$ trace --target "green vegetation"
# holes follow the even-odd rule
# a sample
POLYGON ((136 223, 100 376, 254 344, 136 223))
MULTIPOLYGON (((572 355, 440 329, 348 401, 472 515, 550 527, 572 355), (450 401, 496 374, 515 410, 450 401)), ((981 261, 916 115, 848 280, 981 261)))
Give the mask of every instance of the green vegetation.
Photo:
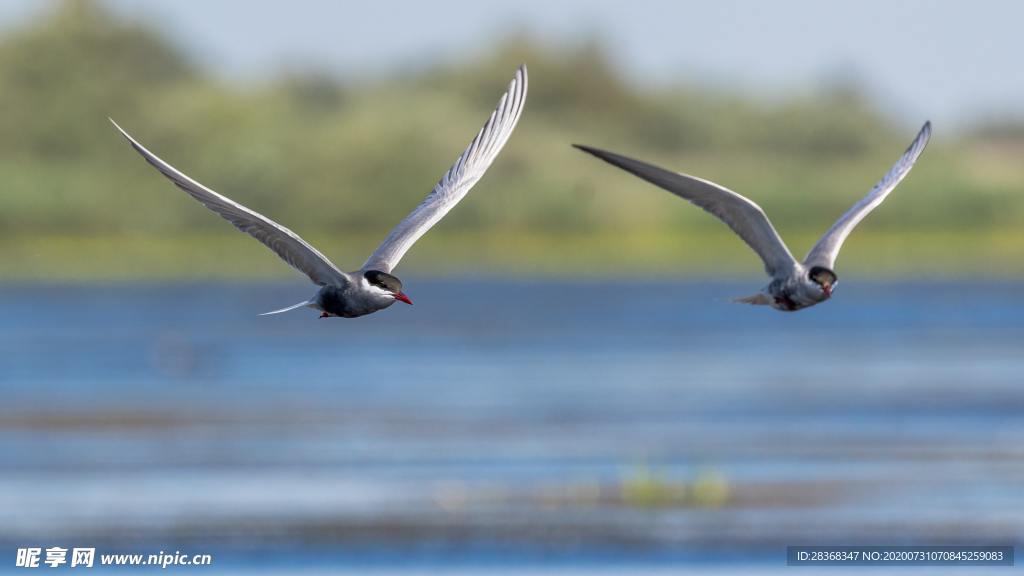
MULTIPOLYGON (((664 275, 757 273, 757 259, 713 217, 571 148, 570 142, 583 142, 616 150, 718 181, 753 197, 763 206, 798 255, 885 172, 910 141, 923 117, 896 127, 854 89, 838 85, 772 102, 681 81, 671 88, 643 89, 628 83, 595 42, 569 49, 547 48, 525 37, 511 37, 477 60, 371 81, 313 74, 287 75, 257 86, 239 86, 211 76, 153 29, 120 20, 89 0, 68 0, 38 21, 0 36, 0 241, 2 278, 282 277, 292 272, 258 245, 175 189, 134 154, 106 120, 110 115, 155 152, 204 183, 285 224, 317 244, 344 268, 356 268, 399 219, 421 200, 483 122, 519 62, 529 63, 531 90, 524 119, 504 152, 472 194, 407 256, 401 271, 615 275, 634 270, 664 275)), ((853 235, 841 261, 842 269, 900 276, 978 271, 999 277, 1024 274, 1024 130, 993 123, 970 134, 953 135, 938 126, 930 149, 899 191, 853 235)))
POLYGON ((645 464, 632 471, 631 475, 623 479, 619 487, 622 502, 627 505, 642 508, 692 507, 717 508, 725 505, 730 499, 730 486, 724 475, 717 471, 709 469, 701 470, 689 485, 676 479, 668 479, 658 471, 645 464))

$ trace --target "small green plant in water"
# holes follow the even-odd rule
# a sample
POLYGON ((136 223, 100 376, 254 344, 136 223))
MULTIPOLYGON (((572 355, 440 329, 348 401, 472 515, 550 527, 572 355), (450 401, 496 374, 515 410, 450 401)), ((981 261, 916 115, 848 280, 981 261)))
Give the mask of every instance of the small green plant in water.
POLYGON ((622 504, 639 508, 699 507, 714 508, 722 506, 728 502, 730 492, 728 482, 723 473, 710 469, 704 469, 698 472, 697 476, 689 486, 684 482, 668 478, 645 463, 634 468, 621 480, 619 488, 622 504))
POLYGON ((644 508, 661 508, 685 505, 687 498, 687 489, 684 483, 667 479, 662 475, 653 470, 646 464, 642 464, 632 471, 630 475, 622 480, 620 487, 622 502, 630 506, 644 508))
POLYGON ((730 494, 728 481, 722 473, 712 469, 703 469, 697 473, 691 492, 691 499, 694 506, 713 508, 720 507, 728 501, 730 494))

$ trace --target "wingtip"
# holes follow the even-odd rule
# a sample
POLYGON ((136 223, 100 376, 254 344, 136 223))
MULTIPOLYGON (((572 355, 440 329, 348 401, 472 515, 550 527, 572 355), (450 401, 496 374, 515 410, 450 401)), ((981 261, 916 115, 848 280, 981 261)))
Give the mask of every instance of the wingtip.
POLYGON ((129 140, 129 142, 134 143, 134 139, 112 118, 108 116, 108 119, 115 128, 120 132, 122 136, 129 140))
POLYGON ((930 120, 926 120, 919 132, 917 136, 908 149, 912 149, 917 146, 920 146, 922 150, 929 143, 932 133, 932 129, 930 120))
POLYGON ((521 91, 525 100, 525 95, 528 89, 528 83, 529 83, 527 67, 525 63, 521 63, 517 69, 515 77, 513 83, 517 81, 522 85, 521 91))
POLYGON ((521 63, 516 69, 513 78, 509 84, 510 91, 517 83, 525 86, 528 82, 528 75, 527 68, 525 63, 521 63))
POLYGON ((603 150, 583 144, 574 143, 570 145, 579 150, 602 160, 609 161, 613 156, 609 153, 603 150))

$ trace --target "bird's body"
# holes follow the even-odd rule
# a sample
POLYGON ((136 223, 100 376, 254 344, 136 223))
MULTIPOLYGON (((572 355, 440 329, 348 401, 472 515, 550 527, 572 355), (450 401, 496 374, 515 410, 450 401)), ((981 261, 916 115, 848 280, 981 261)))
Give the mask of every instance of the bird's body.
POLYGON ((363 277, 344 286, 329 285, 321 287, 312 301, 312 307, 320 311, 327 316, 353 318, 376 312, 390 306, 398 300, 387 295, 372 291, 363 277))
POLYGON ((828 291, 824 291, 819 284, 812 281, 802 265, 798 265, 794 272, 784 277, 774 278, 759 293, 749 297, 736 299, 737 302, 759 305, 767 305, 781 311, 795 311, 812 306, 826 300, 831 297, 831 291, 836 283, 832 283, 828 291))
POLYGON ((926 122, 913 142, 890 170, 866 196, 840 217, 811 250, 802 263, 795 259, 761 208, 751 200, 718 184, 692 176, 671 171, 614 153, 582 145, 576 147, 685 199, 714 215, 724 222, 759 255, 771 280, 759 293, 735 301, 755 305, 767 305, 782 311, 797 311, 830 299, 838 280, 833 268, 843 242, 856 225, 884 200, 887 196, 908 173, 926 146, 931 134, 930 123, 926 122))
POLYGON ((355 318, 387 308, 396 301, 413 303, 402 291, 402 282, 391 273, 408 249, 462 199, 487 170, 511 135, 521 115, 527 92, 527 70, 521 65, 491 116, 468 146, 421 204, 396 226, 360 269, 352 272, 343 272, 322 254, 292 231, 195 181, 149 151, 114 123, 117 128, 135 149, 152 165, 176 185, 201 203, 265 245, 290 265, 308 276, 320 289, 312 299, 267 314, 275 314, 305 307, 319 310, 322 317, 355 318))

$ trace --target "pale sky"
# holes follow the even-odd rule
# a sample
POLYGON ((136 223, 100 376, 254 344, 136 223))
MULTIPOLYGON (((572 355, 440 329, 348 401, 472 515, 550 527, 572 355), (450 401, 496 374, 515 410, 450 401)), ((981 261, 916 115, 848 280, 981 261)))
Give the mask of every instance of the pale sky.
MULTIPOLYGON (((629 0, 520 0, 516 2, 461 0, 359 2, 330 0, 251 1, 103 0, 122 14, 154 23, 208 68, 241 80, 257 79, 285 68, 303 67, 369 75, 391 73, 438 59, 471 59, 513 31, 524 30, 551 44, 569 44, 596 36, 605 39, 620 68, 637 81, 728 86, 770 97, 791 91, 812 91, 828 78, 855 77, 893 118, 913 128, 929 117, 939 126, 955 127, 973 118, 1010 115, 1020 120, 1024 115, 1024 2, 987 0, 967 2, 911 0, 862 0, 847 2, 811 0, 722 0, 701 2, 629 0)), ((45 0, 0 0, 0 27, 9 27, 47 7, 45 0)))

